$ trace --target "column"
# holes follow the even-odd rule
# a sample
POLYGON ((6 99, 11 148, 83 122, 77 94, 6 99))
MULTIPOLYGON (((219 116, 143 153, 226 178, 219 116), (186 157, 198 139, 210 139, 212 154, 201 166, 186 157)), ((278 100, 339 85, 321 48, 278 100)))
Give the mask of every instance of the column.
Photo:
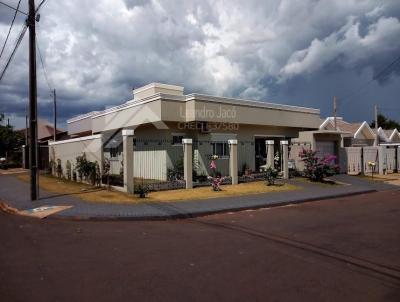
POLYGON ((266 149, 267 155, 266 166, 274 168, 274 140, 267 140, 265 141, 266 145, 266 149))
POLYGON ((280 143, 282 146, 282 161, 283 175, 283 179, 289 179, 288 162, 288 141, 284 140, 286 141, 280 141, 280 143))
POLYGON ((387 170, 386 157, 386 146, 379 146, 377 147, 378 157, 378 173, 382 175, 385 174, 386 168, 387 170))
POLYGON ((182 139, 182 142, 184 150, 184 178, 186 182, 186 189, 187 189, 193 188, 193 182, 192 178, 193 174, 192 153, 192 139, 186 138, 187 139, 182 139))
POLYGON ((231 139, 233 140, 228 140, 229 148, 230 149, 229 166, 230 175, 232 179, 232 184, 238 184, 238 154, 237 147, 238 141, 235 139, 231 139))
POLYGON ((132 194, 134 193, 134 165, 133 158, 134 154, 133 145, 134 129, 122 129, 123 145, 123 173, 124 189, 127 193, 132 194))

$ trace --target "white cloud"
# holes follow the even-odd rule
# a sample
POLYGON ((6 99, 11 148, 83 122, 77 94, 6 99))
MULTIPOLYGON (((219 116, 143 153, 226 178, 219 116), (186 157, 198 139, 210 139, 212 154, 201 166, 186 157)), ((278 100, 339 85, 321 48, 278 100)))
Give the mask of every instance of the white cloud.
MULTIPOLYGON (((286 82, 297 77, 312 76, 320 73, 334 62, 338 68, 375 68, 383 63, 375 58, 388 58, 399 50, 399 24, 400 2, 393 0, 383 2, 376 0, 317 1, 313 0, 294 1, 290 0, 245 1, 237 0, 190 0, 178 2, 171 0, 98 0, 48 1, 42 11, 38 31, 39 44, 44 55, 49 77, 56 87, 62 104, 68 108, 62 114, 69 116, 77 111, 89 111, 105 105, 117 104, 131 98, 131 87, 157 81, 184 85, 188 91, 194 91, 268 100, 271 86, 285 87, 286 82)), ((27 51, 25 42, 0 88, 0 100, 6 104, 0 110, 12 111, 16 99, 26 101, 27 51)), ((39 75, 39 100, 44 103, 49 98, 43 76, 39 75)), ((0 38, 4 39, 6 26, 0 23, 0 38)), ((1 10, 0 19, 5 14, 1 10)))
POLYGON ((369 25, 367 34, 364 36, 360 36, 360 22, 352 16, 347 23, 342 28, 323 39, 314 39, 307 48, 294 52, 289 59, 287 63, 281 70, 282 79, 287 79, 296 75, 313 73, 320 69, 333 60, 341 56, 341 63, 346 67, 352 67, 358 62, 364 63, 368 66, 367 60, 372 56, 389 51, 395 51, 400 49, 400 41, 398 38, 400 35, 400 23, 397 18, 389 17, 381 17, 374 23, 369 25))

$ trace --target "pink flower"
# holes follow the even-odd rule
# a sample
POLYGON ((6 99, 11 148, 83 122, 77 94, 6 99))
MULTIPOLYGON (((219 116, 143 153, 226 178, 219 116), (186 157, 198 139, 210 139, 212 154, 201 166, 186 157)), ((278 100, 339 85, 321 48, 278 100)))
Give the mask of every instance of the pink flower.
POLYGON ((216 167, 216 163, 215 160, 212 160, 210 164, 210 169, 216 169, 217 165, 216 167))

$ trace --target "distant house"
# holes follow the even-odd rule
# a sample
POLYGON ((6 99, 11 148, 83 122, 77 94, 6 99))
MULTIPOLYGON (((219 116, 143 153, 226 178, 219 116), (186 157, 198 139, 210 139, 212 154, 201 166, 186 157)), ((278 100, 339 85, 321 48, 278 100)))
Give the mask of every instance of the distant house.
MULTIPOLYGON (((382 145, 395 145, 400 143, 400 132, 396 129, 383 129, 380 127, 376 130, 371 128, 366 121, 362 122, 351 123, 344 121, 342 117, 336 117, 336 126, 338 131, 342 132, 342 146, 345 147, 370 146, 374 145, 376 137, 378 136, 377 144, 382 145)), ((324 121, 320 126, 320 130, 335 130, 335 125, 334 117, 327 117, 324 121)))
MULTIPOLYGON (((377 131, 379 139, 379 143, 382 144, 399 144, 400 142, 400 134, 398 130, 397 129, 393 129, 387 130, 389 129, 382 129, 380 126, 377 131)), ((375 129, 374 132, 376 133, 375 129)))
MULTIPOLYGON (((44 143, 50 140, 54 140, 54 125, 49 122, 46 120, 42 119, 38 119, 37 127, 38 129, 38 142, 40 143, 44 143)), ((57 139, 60 138, 65 139, 65 135, 68 133, 64 130, 59 128, 57 130, 57 139)), ((22 129, 16 130, 26 136, 28 131, 28 137, 29 135, 29 128, 24 128, 22 129)))
MULTIPOLYGON (((39 169, 46 169, 48 166, 48 142, 54 140, 54 125, 47 121, 48 120, 39 119, 37 124, 38 132, 38 157, 39 169)), ((29 165, 29 151, 27 147, 21 146, 23 149, 23 167, 28 169, 29 165)), ((57 139, 65 139, 69 137, 67 132, 62 129, 57 129, 56 135, 57 139)), ((21 133, 25 136, 27 140, 26 144, 29 146, 29 128, 25 128, 23 129, 15 130, 21 133)))
MULTIPOLYGON (((359 146, 372 146, 374 143, 376 135, 366 121, 362 122, 352 123, 344 121, 342 117, 336 117, 336 129, 342 133, 342 147, 359 146)), ((335 124, 334 117, 327 117, 324 122, 320 125, 319 130, 335 130, 335 124)))

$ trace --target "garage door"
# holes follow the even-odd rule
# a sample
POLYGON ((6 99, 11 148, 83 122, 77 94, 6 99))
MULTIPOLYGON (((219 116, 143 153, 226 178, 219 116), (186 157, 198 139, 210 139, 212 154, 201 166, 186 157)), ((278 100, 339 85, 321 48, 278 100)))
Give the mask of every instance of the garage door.
POLYGON ((324 156, 326 154, 335 155, 335 142, 331 141, 317 141, 316 143, 316 147, 317 151, 319 151, 318 155, 320 156, 324 156))

